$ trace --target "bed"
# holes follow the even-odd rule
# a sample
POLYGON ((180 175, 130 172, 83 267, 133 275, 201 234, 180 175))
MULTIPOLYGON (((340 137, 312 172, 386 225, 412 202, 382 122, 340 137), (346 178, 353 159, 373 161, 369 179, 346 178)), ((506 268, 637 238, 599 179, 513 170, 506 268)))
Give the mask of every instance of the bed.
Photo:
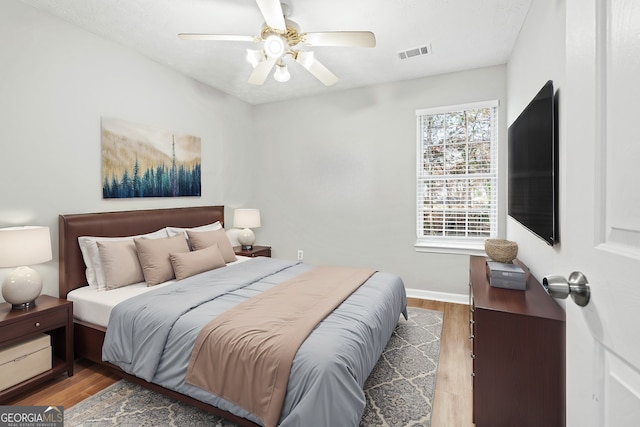
MULTIPOLYGON (((262 418, 231 402, 185 382, 186 373, 165 372, 165 368, 181 370, 187 365, 197 332, 192 332, 194 319, 222 316, 230 306, 257 299, 252 296, 268 292, 280 284, 312 271, 314 267, 303 263, 273 259, 241 259, 214 271, 207 271, 179 281, 168 281, 155 286, 148 294, 159 300, 164 293, 168 299, 177 292, 184 293, 187 286, 200 286, 201 280, 231 280, 238 275, 254 278, 210 298, 200 306, 209 308, 209 313, 186 316, 187 320, 176 320, 166 334, 176 343, 159 352, 158 371, 147 375, 138 373, 121 364, 103 361, 103 343, 118 336, 117 317, 126 315, 125 307, 141 299, 137 295, 146 291, 144 283, 114 290, 124 294, 105 310, 84 307, 73 297, 77 293, 90 293, 84 259, 77 239, 82 236, 120 237, 147 234, 168 227, 194 228, 217 222, 224 223, 224 206, 202 206, 196 207, 63 215, 59 216, 59 297, 74 300, 74 344, 76 356, 109 366, 126 379, 218 415, 243 426, 264 425, 262 418), (99 317, 85 317, 84 313, 91 312, 99 317)), ((406 316, 406 297, 403 284, 399 277, 387 273, 375 272, 316 326, 300 347, 293 360, 285 398, 277 424, 282 426, 319 425, 358 425, 365 403, 363 384, 383 350, 401 315, 406 316), (316 384, 310 378, 325 378, 316 384), (325 364, 330 371, 323 372, 325 364)), ((97 291, 101 303, 113 291, 97 291)), ((129 323, 124 316, 120 325, 129 323)))

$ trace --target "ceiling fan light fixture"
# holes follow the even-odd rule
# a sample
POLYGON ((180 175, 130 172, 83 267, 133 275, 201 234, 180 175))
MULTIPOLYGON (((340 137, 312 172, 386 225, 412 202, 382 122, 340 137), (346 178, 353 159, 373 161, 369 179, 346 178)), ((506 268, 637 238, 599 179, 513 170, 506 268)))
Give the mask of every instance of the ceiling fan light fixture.
POLYGON ((288 18, 291 12, 288 0, 256 0, 259 9, 264 19, 259 35, 253 36, 244 35, 180 33, 179 38, 185 40, 203 40, 241 42, 252 42, 262 44, 259 50, 247 50, 246 60, 254 67, 247 82, 254 85, 263 85, 275 66, 274 77, 278 82, 287 82, 291 77, 284 61, 288 55, 326 86, 331 86, 337 83, 338 77, 319 61, 315 57, 313 53, 303 51, 303 46, 338 46, 372 48, 376 46, 376 41, 374 33, 370 31, 348 31, 302 32, 300 26, 288 18))
POLYGON ((265 54, 263 50, 259 50, 247 49, 247 53, 246 58, 247 60, 252 66, 254 68, 262 61, 265 59, 265 54))
POLYGON ((264 41, 264 49, 266 56, 273 59, 280 58, 285 52, 285 41, 280 36, 271 34, 264 41))
POLYGON ((290 77, 291 77, 286 65, 287 64, 276 64, 276 69, 274 73, 274 79, 279 82, 283 83, 289 81, 290 77))
POLYGON ((301 64, 302 66, 308 70, 310 68, 314 61, 314 53, 312 52, 302 51, 298 51, 296 58, 297 62, 301 64))

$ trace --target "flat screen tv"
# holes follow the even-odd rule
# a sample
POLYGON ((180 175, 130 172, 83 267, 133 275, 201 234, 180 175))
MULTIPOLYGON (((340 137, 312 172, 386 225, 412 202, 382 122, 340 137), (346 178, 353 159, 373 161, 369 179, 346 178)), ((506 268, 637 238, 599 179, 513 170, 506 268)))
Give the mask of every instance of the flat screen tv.
POLYGON ((558 150, 557 99, 554 93, 553 82, 548 81, 512 124, 508 130, 508 215, 552 246, 559 242, 558 209, 558 150))

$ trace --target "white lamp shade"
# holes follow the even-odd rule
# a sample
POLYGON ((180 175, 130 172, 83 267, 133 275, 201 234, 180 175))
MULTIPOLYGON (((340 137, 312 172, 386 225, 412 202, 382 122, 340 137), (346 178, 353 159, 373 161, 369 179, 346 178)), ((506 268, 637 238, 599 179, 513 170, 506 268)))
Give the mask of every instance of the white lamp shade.
POLYGON ((247 49, 247 54, 246 58, 248 62, 252 65, 253 68, 256 68, 257 65, 265 59, 265 54, 263 50, 259 50, 247 49))
POLYGON ((261 227, 260 217, 260 213, 258 209, 236 209, 234 212, 234 227, 243 229, 238 236, 238 240, 244 250, 251 249, 253 244, 255 241, 255 234, 249 229, 252 228, 261 227))
POLYGON ((286 65, 281 65, 277 64, 276 69, 274 73, 274 79, 279 82, 283 83, 289 81, 291 77, 286 65))
POLYGON ((234 227, 239 228, 256 228, 261 226, 260 217, 260 213, 259 209, 235 209, 234 214, 234 227))
POLYGON ((50 234, 49 227, 35 226, 26 226, 24 227, 12 227, 0 229, 0 268, 23 266, 37 264, 52 260, 52 255, 50 234))

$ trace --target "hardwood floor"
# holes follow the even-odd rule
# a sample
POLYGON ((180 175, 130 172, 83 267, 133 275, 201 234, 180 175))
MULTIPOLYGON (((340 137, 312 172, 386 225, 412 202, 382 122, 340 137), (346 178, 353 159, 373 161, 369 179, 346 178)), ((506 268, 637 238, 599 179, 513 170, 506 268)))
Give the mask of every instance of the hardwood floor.
POLYGON ((469 338, 469 306, 442 302, 408 298, 408 306, 431 309, 443 312, 443 325, 435 393, 431 423, 431 427, 472 427, 472 382, 471 375, 472 369, 471 354, 471 344, 469 338))
MULTIPOLYGON (((468 306, 464 305, 408 298, 409 306, 443 311, 443 327, 431 427, 473 427, 472 418, 472 392, 470 351, 468 306)), ((74 376, 70 377, 63 376, 45 384, 34 390, 2 404, 4 405, 61 405, 68 408, 114 383, 118 380, 118 376, 101 366, 80 359, 75 361, 74 376)))
POLYGON ((114 383, 120 378, 111 372, 107 368, 82 359, 77 359, 74 364, 74 375, 71 377, 62 376, 56 379, 46 383, 32 391, 21 395, 3 404, 4 405, 38 406, 61 405, 68 408, 74 405, 114 383))

